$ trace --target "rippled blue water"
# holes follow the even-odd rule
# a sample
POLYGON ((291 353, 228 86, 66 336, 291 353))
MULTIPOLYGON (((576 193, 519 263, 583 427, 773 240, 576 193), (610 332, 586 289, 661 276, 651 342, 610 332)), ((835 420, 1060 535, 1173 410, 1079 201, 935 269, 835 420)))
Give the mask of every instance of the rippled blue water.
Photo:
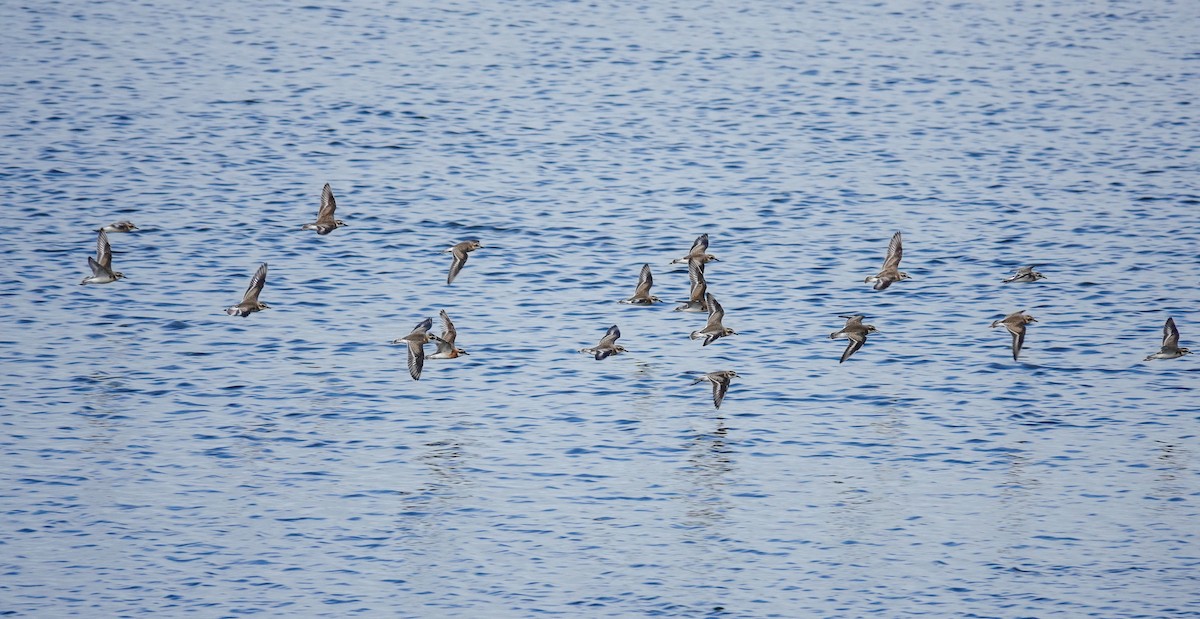
POLYGON ((0 613, 20 616, 791 617, 1167 617, 1200 615, 1197 357, 1142 363, 1159 345, 1163 320, 1174 315, 1186 346, 1199 347, 1196 2, 915 3, 463 2, 444 3, 0 3, 8 43, 0 64, 0 174, 7 198, 6 273, 0 288, 0 513, 0 613), (712 236, 709 284, 738 334, 704 347, 686 337, 705 317, 626 305, 643 262, 653 265, 657 295, 674 302, 688 295, 686 270, 670 265, 702 231, 712 236), (422 381, 409 380, 396 339, 442 308, 451 313, 468 358, 427 361, 422 381), (123 282, 80 287, 97 226, 127 217, 143 231, 111 236, 123 282), (879 293, 868 286, 894 230, 904 231, 907 280, 879 293), (880 329, 845 365, 830 334, 852 311, 880 329), (271 265, 263 312, 244 319, 226 316, 260 261, 271 265), (332 183, 346 227, 324 237, 298 229, 314 217, 322 183, 332 183), (1011 361, 1008 336, 987 324, 1021 308, 1035 315, 1020 363, 1011 361), (469 237, 485 242, 450 288, 444 247, 469 237), (740 372, 719 412, 694 374, 720 369, 740 372), (579 353, 617 323, 630 352, 599 362, 579 353), (1034 285, 1000 285, 1001 278, 1031 262, 1049 277, 1034 285))

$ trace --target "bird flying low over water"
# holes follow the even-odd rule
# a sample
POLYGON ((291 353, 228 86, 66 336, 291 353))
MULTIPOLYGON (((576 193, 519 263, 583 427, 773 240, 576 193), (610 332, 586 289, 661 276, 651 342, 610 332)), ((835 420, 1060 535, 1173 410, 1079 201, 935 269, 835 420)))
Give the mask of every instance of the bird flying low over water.
POLYGON ((450 359, 469 354, 463 349, 457 348, 455 343, 457 335, 456 330, 447 313, 445 310, 441 310, 439 314, 443 324, 443 330, 440 336, 431 336, 433 341, 437 347, 436 352, 427 357, 431 359, 450 359))
POLYGON ((1026 331, 1026 325, 1037 321, 1034 317, 1026 314, 1024 309, 1013 313, 1000 320, 994 321, 989 327, 992 328, 1003 325, 1012 336, 1012 351, 1014 361, 1018 359, 1019 353, 1023 347, 1026 331))
POLYGON ((115 271, 111 268, 112 253, 111 246, 108 240, 106 232, 100 230, 97 237, 96 258, 88 257, 88 262, 93 274, 81 280, 81 285, 88 284, 102 284, 114 282, 124 277, 123 273, 115 271))
POLYGON ((830 339, 836 339, 845 338, 849 340, 846 348, 840 358, 839 364, 845 361, 865 344, 868 333, 878 332, 874 325, 863 325, 864 315, 840 316, 846 320, 845 326, 840 330, 830 334, 830 339))
POLYGON ((347 225, 341 220, 335 219, 336 202, 329 183, 325 183, 322 191, 321 202, 316 221, 312 223, 304 224, 301 230, 314 230, 320 235, 325 235, 338 228, 347 225))
POLYGON ((708 233, 704 233, 695 240, 688 254, 680 258, 673 260, 671 264, 678 264, 687 263, 693 260, 700 260, 701 262, 720 261, 717 257, 711 254, 706 253, 709 245, 708 233))
POLYGON ((1159 359, 1169 359, 1176 358, 1193 353, 1187 348, 1183 348, 1179 347, 1179 343, 1180 333, 1174 322, 1173 318, 1169 317, 1164 324, 1162 345, 1160 351, 1145 358, 1144 361, 1159 359))
POLYGON ((707 293, 705 301, 709 308, 709 317, 706 325, 702 330, 694 331, 690 334, 690 339, 704 339, 703 346, 706 346, 720 338, 730 335, 736 335, 736 332, 731 328, 725 327, 722 323, 724 312, 723 308, 711 293, 707 293))
POLYGON ((1018 268, 1013 276, 1003 280, 1002 283, 1021 282, 1033 282, 1042 279, 1047 279, 1044 275, 1034 270, 1034 265, 1018 268))
POLYGON ((105 226, 94 231, 100 232, 101 231, 111 233, 125 233, 140 229, 128 220, 123 220, 105 226))
POLYGON ((628 299, 622 301, 620 303, 640 305, 649 305, 661 301, 658 297, 650 295, 650 291, 653 284, 653 280, 649 264, 648 263, 643 265, 634 295, 628 299))
POLYGON ((617 325, 613 325, 608 329, 606 333, 595 347, 581 349, 579 352, 593 354, 596 360, 601 360, 613 355, 620 353, 627 352, 624 347, 616 344, 616 340, 621 337, 621 333, 617 325))
POLYGON ((452 253, 453 260, 449 272, 447 280, 448 285, 455 279, 466 263, 469 253, 483 247, 479 240, 468 240, 456 244, 443 252, 447 252, 452 253))
POLYGON ((265 284, 268 268, 267 263, 263 263, 256 271, 252 277, 249 285, 243 296, 243 300, 238 304, 225 309, 226 314, 244 317, 264 309, 269 309, 268 305, 257 300, 265 284))
POLYGON ((691 312, 707 312, 708 308, 706 300, 707 286, 704 274, 704 262, 698 259, 691 259, 689 263, 689 279, 691 283, 689 299, 672 311, 691 312))
POLYGON ((732 378, 740 377, 734 370, 722 370, 708 373, 694 380, 693 385, 706 381, 712 383, 713 391, 713 401, 715 408, 719 409, 722 402, 730 386, 732 378))
POLYGON ((908 274, 898 269, 903 253, 902 249, 901 232, 896 232, 889 243, 888 252, 881 271, 876 275, 867 277, 863 282, 868 283, 874 283, 874 290, 883 290, 889 287, 893 282, 911 279, 908 274))
POLYGON ((428 332, 432 325, 432 318, 426 318, 425 320, 417 324, 411 332, 407 335, 392 341, 393 344, 405 343, 407 347, 407 366, 411 377, 415 380, 419 380, 422 372, 425 355, 423 346, 434 338, 428 332))

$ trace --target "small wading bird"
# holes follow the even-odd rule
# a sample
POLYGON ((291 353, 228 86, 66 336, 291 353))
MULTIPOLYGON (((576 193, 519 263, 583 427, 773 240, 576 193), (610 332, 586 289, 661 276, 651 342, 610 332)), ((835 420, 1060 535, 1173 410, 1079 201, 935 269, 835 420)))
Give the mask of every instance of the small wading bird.
POLYGON ((1180 334, 1172 318, 1169 317, 1164 324, 1162 345, 1160 351, 1145 358, 1144 361, 1159 359, 1168 359, 1177 358, 1188 354, 1192 354, 1188 348, 1182 348, 1178 346, 1180 334))
POLYGON ((649 305, 661 301, 658 297, 650 295, 650 291, 653 284, 653 280, 649 264, 648 263, 643 265, 634 295, 628 299, 621 301, 621 303, 639 305, 649 305))
POLYGON ((722 402, 730 386, 732 378, 740 377, 735 371, 729 370, 724 370, 708 373, 694 380, 693 385, 706 381, 712 383, 713 391, 713 401, 715 408, 719 409, 722 402))
POLYGON ((690 334, 690 339, 704 339, 703 346, 706 346, 720 338, 730 335, 736 335, 736 332, 731 328, 725 327, 722 323, 724 312, 723 308, 711 293, 708 293, 705 300, 709 308, 709 314, 706 326, 702 330, 694 331, 690 334))
POLYGON ((676 307, 673 311, 692 312, 708 312, 708 307, 706 301, 707 287, 704 272, 704 262, 698 259, 693 259, 688 262, 689 268, 689 277, 691 284, 689 300, 676 307))
POLYGON ((125 233, 140 229, 131 222, 127 220, 123 220, 105 226, 94 231, 100 232, 101 231, 111 233, 125 233))
POLYGON ((85 278, 81 281, 81 285, 88 284, 103 284, 113 282, 124 277, 123 273, 112 270, 111 264, 112 256, 111 246, 105 233, 102 229, 97 235, 96 258, 88 257, 88 263, 93 275, 85 278))
POLYGON ((616 344, 616 340, 622 336, 616 324, 608 329, 606 333, 595 347, 581 349, 579 352, 593 354, 596 360, 601 360, 613 355, 620 353, 627 352, 624 347, 616 344))
POLYGON ((902 258, 902 249, 901 232, 896 232, 889 243, 888 252, 881 271, 876 275, 867 277, 863 282, 868 283, 874 282, 874 290, 883 290, 889 287, 893 282, 911 279, 908 274, 898 270, 899 265, 902 258))
POLYGON ((447 252, 452 253, 453 260, 449 272, 447 280, 447 284, 451 284, 466 263, 469 253, 483 247, 479 240, 468 240, 456 244, 443 252, 447 252))
POLYGON ((443 324, 443 330, 440 336, 431 336, 437 347, 437 351, 427 357, 431 359, 449 359, 456 358, 463 355, 468 355, 467 351, 456 347, 455 342, 457 336, 457 332, 446 311, 442 309, 439 314, 443 324))
POLYGON ((1033 317, 1025 313, 1025 309, 1011 314, 1000 320, 995 321, 989 326, 992 328, 1003 325, 1012 336, 1012 351, 1014 361, 1018 359, 1019 353, 1023 346, 1026 332, 1026 324, 1038 321, 1033 317))
POLYGON ((392 341, 393 344, 407 343, 407 364, 410 375, 415 380, 419 380, 422 372, 425 355, 423 346, 434 338, 428 332, 432 325, 432 318, 426 318, 425 320, 417 324, 409 334, 403 337, 392 341))
POLYGON ((673 260, 671 264, 677 264, 688 263, 693 260, 698 260, 703 263, 711 261, 720 261, 717 257, 711 254, 706 253, 709 245, 709 241, 708 234, 706 233, 701 235, 695 240, 691 249, 688 254, 680 258, 673 260))
POLYGON ((268 268, 267 263, 263 263, 256 271, 252 277, 249 285, 243 296, 243 300, 238 304, 225 309, 226 314, 244 317, 264 309, 269 309, 268 304, 258 301, 259 295, 265 285, 268 268))
POLYGON ((868 333, 878 332, 874 325, 863 325, 864 315, 840 316, 846 320, 846 325, 840 330, 829 335, 831 339, 847 338, 849 341, 840 359, 839 364, 845 361, 865 344, 868 333))
POLYGON ((312 223, 304 224, 301 230, 314 230, 320 235, 325 235, 338 228, 347 225, 341 220, 335 219, 336 202, 330 186, 327 182, 323 187, 321 201, 316 221, 312 223))
POLYGON ((1042 279, 1047 279, 1044 275, 1034 270, 1035 265, 1018 268, 1013 276, 1003 280, 1002 283, 1021 282, 1033 282, 1042 279))

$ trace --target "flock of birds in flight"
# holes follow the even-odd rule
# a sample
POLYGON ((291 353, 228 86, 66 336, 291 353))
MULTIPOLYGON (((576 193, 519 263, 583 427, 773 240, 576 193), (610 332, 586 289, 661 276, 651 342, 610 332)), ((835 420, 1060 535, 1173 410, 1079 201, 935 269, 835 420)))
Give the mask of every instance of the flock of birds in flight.
MULTIPOLYGON (((702 347, 737 333, 723 324, 724 310, 715 297, 707 291, 705 264, 719 259, 708 252, 709 239, 706 233, 696 239, 687 255, 674 260, 671 264, 687 264, 691 285, 689 299, 673 311, 684 312, 708 312, 708 319, 704 328, 691 332, 691 340, 703 339, 702 347)), ((469 353, 455 345, 457 332, 447 312, 442 309, 439 314, 443 327, 441 335, 430 334, 433 322, 430 317, 422 321, 407 335, 391 342, 407 344, 409 373, 414 380, 420 379, 425 359, 452 359, 469 353), (436 345, 436 352, 425 355, 424 345, 431 342, 436 345)), ((113 270, 111 245, 106 234, 131 232, 138 229, 131 221, 120 221, 98 229, 96 257, 87 257, 93 275, 83 279, 82 284, 104 284, 114 282, 124 277, 123 273, 113 270)), ((864 283, 873 283, 873 290, 884 290, 896 282, 911 279, 908 274, 899 270, 903 253, 901 232, 896 232, 891 239, 882 268, 876 275, 865 278, 864 283)), ((866 315, 839 316, 847 321, 842 328, 830 334, 831 339, 847 339, 848 343, 839 360, 841 364, 866 344, 868 334, 877 331, 875 326, 863 323, 866 315)), ((258 299, 265 285, 268 269, 266 262, 255 271, 240 303, 224 309, 228 315, 244 317, 270 307, 258 299)), ((302 230, 312 230, 324 236, 346 224, 335 217, 336 202, 329 184, 324 184, 316 222, 302 225, 302 230)), ((1013 360, 1017 360, 1023 346, 1028 324, 1038 321, 1022 309, 990 324, 992 328, 1003 326, 1011 334, 1013 360)), ((1178 358, 1192 352, 1179 346, 1180 334, 1172 318, 1167 318, 1163 328, 1163 338, 1159 352, 1149 355, 1144 361, 1178 358)), ((618 326, 612 325, 596 346, 580 349, 599 361, 627 350, 616 342, 622 336, 618 326)), ((712 384, 714 406, 719 409, 733 378, 740 377, 733 369, 708 372, 692 383, 708 382, 712 384)), ((444 250, 453 256, 446 284, 451 284, 464 267, 470 253, 483 247, 479 240, 466 240, 444 250)), ((620 303, 646 306, 661 302, 659 298, 650 294, 653 280, 649 264, 643 264, 634 295, 620 303)), ((1046 277, 1030 266, 1019 269, 1002 283, 1035 282, 1046 277)))

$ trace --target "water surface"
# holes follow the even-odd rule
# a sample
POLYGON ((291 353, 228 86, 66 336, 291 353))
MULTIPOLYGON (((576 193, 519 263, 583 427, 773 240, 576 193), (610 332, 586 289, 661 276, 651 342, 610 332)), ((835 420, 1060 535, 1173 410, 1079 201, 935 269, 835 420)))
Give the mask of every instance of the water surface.
POLYGON ((806 617, 1172 617, 1197 615, 1197 357, 1144 363, 1173 315, 1187 345, 1200 346, 1194 28, 1200 9, 1189 4, 825 2, 592 4, 544 2, 416 4, 378 1, 305 6, 288 3, 45 3, 0 6, 10 41, 0 65, 0 176, 8 198, 7 274, 0 286, 0 511, 0 612, 17 616, 806 617), (652 264, 656 295, 674 302, 688 295, 687 270, 670 264, 704 231, 712 237, 708 282, 738 334, 704 347, 686 337, 705 317, 617 303, 632 294, 642 263, 652 264), (427 362, 421 381, 408 378, 402 347, 387 344, 443 308, 454 318, 468 358, 427 362), (127 217, 143 230, 112 237, 120 283, 80 287, 98 226, 127 217), (907 280, 877 293, 861 280, 879 269, 890 235, 903 231, 907 280), (881 330, 846 364, 836 363, 845 343, 828 340, 847 313, 862 313, 881 330), (270 263, 265 311, 244 319, 227 316, 259 262, 270 263), (298 230, 314 217, 323 183, 331 182, 346 226, 325 237, 298 230), (987 324, 1021 308, 1036 316, 1019 363, 1011 360, 1008 335, 987 324), (615 323, 629 352, 600 362, 579 353, 615 323), (695 374, 720 369, 740 372, 719 412, 695 374), (446 247, 470 237, 485 243, 450 287, 446 247), (1020 265, 1037 263, 1049 279, 1023 287, 999 282, 1020 265))

